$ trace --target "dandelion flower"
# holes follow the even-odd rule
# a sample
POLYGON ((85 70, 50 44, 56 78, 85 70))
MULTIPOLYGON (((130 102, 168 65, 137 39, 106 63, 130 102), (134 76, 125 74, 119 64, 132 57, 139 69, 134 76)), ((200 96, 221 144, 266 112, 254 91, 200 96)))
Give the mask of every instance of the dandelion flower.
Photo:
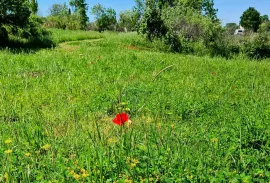
POLYGON ((82 175, 83 178, 85 178, 89 177, 89 174, 86 172, 85 171, 82 175))
POLYGON ((9 149, 7 150, 5 150, 4 153, 7 154, 11 154, 13 151, 9 149))
POLYGON ((50 144, 46 144, 40 148, 43 149, 47 151, 48 150, 52 147, 51 146, 50 144))
POLYGON ((81 179, 80 178, 80 175, 75 173, 74 175, 73 173, 73 178, 77 180, 81 179))
POLYGON ((26 158, 27 157, 30 157, 32 155, 29 153, 25 153, 26 158))
POLYGON ((9 144, 13 141, 11 139, 7 139, 6 141, 5 139, 5 144, 9 144))

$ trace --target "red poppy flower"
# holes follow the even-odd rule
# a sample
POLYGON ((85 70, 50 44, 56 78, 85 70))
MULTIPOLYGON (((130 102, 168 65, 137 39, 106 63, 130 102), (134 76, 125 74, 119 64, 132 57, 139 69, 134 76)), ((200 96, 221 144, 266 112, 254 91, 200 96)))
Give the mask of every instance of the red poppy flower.
POLYGON ((121 114, 117 114, 115 118, 113 120, 114 123, 120 126, 124 125, 124 123, 126 123, 129 119, 129 118, 128 114, 124 113, 119 113, 121 114))
POLYGON ((212 75, 215 75, 215 72, 211 72, 212 75))

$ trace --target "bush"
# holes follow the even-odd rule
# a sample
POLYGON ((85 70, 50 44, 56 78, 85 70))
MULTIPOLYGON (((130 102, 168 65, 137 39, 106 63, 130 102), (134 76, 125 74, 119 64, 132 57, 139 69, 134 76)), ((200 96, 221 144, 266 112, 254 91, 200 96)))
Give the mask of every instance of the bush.
POLYGON ((248 39, 245 43, 243 48, 243 52, 250 58, 255 59, 261 59, 270 57, 270 48, 269 39, 267 35, 268 34, 259 33, 261 34, 255 34, 248 39))
POLYGON ((44 27, 51 28, 64 29, 75 30, 79 30, 81 28, 80 21, 80 17, 75 14, 71 14, 73 15, 66 14, 68 15, 63 15, 51 16, 47 17, 44 23, 44 27))
POLYGON ((270 35, 270 21, 266 22, 265 22, 260 25, 259 29, 259 33, 263 33, 261 34, 266 33, 270 35))
POLYGON ((0 37, 1 43, 0 41, 0 46, 2 46, 6 44, 7 44, 8 40, 8 34, 7 30, 3 27, 0 27, 0 37))

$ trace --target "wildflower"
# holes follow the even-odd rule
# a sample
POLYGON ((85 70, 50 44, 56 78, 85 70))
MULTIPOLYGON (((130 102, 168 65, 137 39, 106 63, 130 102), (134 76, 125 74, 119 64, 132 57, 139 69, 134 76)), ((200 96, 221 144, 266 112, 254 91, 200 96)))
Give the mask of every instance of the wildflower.
POLYGON ((218 138, 214 138, 210 139, 211 142, 214 143, 218 143, 218 138))
POLYGON ((11 154, 12 152, 12 150, 8 149, 9 150, 5 150, 4 153, 7 154, 11 154))
POLYGON ((74 172, 73 177, 74 179, 79 180, 80 179, 80 175, 75 173, 74 172))
POLYGON ((119 113, 121 114, 117 114, 115 118, 113 120, 114 123, 120 126, 124 125, 124 123, 126 123, 129 119, 129 118, 128 114, 124 113, 119 113))
POLYGON ((90 177, 89 176, 88 172, 84 172, 82 175, 83 179, 84 178, 90 177))
POLYGON ((75 173, 74 169, 73 171, 72 169, 70 172, 71 175, 74 175, 75 173))
POLYGON ((129 179, 125 179, 125 183, 132 183, 133 181, 129 179))
POLYGON ((7 181, 9 178, 9 176, 7 172, 5 172, 4 177, 7 181))
POLYGON ((211 72, 212 76, 213 75, 217 74, 215 72, 211 72))
POLYGON ((11 139, 7 139, 6 141, 5 139, 5 144, 9 144, 13 141, 11 139))
POLYGON ((25 153, 26 158, 27 157, 30 157, 32 155, 29 153, 25 153))
POLYGON ((99 61, 101 58, 100 54, 98 57, 99 61))
POLYGON ((51 147, 51 145, 49 144, 45 144, 45 145, 41 147, 41 149, 46 150, 46 151, 50 149, 51 147))

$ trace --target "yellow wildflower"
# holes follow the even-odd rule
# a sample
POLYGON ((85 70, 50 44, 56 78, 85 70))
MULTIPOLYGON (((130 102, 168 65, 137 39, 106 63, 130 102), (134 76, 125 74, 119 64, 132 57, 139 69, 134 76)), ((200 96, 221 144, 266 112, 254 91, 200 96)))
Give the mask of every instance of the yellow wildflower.
POLYGON ((140 162, 136 159, 134 158, 130 160, 132 161, 132 162, 136 164, 138 164, 140 162))
POLYGON ((4 177, 7 181, 9 178, 9 176, 7 172, 5 172, 4 177))
POLYGON ((43 149, 47 151, 48 150, 52 147, 51 146, 50 144, 46 144, 40 148, 43 149))
POLYGON ((86 172, 85 171, 82 175, 83 178, 85 178, 89 176, 90 175, 86 172))
POLYGON ((29 153, 25 153, 26 158, 27 157, 30 157, 32 155, 29 153))
POLYGON ((133 183, 133 181, 128 179, 125 179, 125 183, 133 183))
POLYGON ((72 175, 74 175, 75 174, 74 170, 71 170, 70 173, 72 175))
POLYGON ((218 138, 214 138, 210 139, 211 142, 214 143, 218 143, 218 138))
POLYGON ((74 172, 73 177, 74 179, 79 180, 80 179, 80 175, 75 173, 74 172))
POLYGON ((7 139, 6 141, 5 139, 5 144, 9 144, 13 141, 11 139, 7 139))
POLYGON ((3 152, 6 154, 8 154, 12 153, 12 150, 9 149, 3 152))

